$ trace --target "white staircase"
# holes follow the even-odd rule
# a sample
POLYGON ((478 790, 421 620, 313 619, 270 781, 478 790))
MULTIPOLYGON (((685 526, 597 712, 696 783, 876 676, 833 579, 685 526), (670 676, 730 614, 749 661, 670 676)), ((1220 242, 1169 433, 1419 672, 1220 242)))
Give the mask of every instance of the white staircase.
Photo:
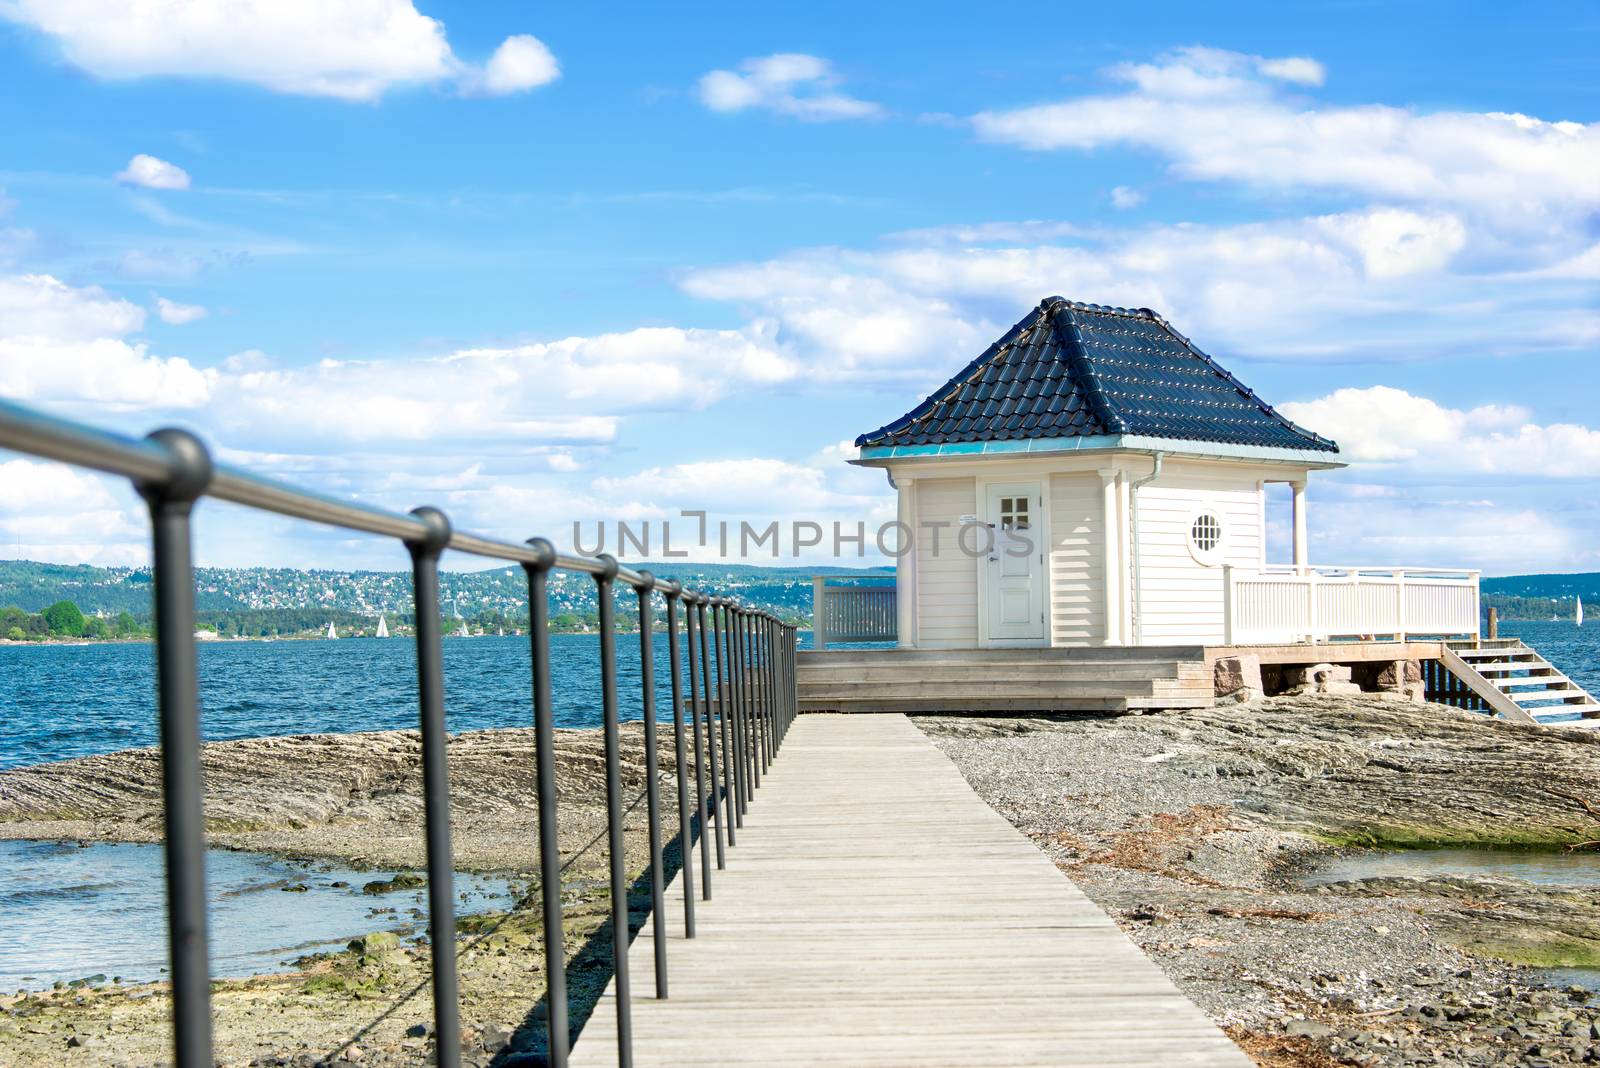
POLYGON ((1493 711, 1505 718, 1542 723, 1560 722, 1576 715, 1584 718, 1572 725, 1600 727, 1600 702, 1550 664, 1541 654, 1518 639, 1483 639, 1445 642, 1443 664, 1482 699, 1493 711))

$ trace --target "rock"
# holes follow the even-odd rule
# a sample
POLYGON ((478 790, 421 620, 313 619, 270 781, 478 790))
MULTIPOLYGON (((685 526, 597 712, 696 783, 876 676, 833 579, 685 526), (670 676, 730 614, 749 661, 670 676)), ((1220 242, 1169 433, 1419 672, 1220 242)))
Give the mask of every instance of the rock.
POLYGON ((371 933, 348 942, 348 948, 353 951, 368 955, 375 955, 398 949, 401 943, 398 935, 385 931, 371 933))
POLYGON ((426 885, 426 880, 421 876, 407 872, 397 874, 389 880, 376 880, 365 883, 362 889, 364 894, 373 895, 379 895, 400 890, 417 889, 426 885))
POLYGON ((366 1057, 364 1052, 359 1046, 351 1045, 345 1048, 340 1055, 340 1060, 345 1062, 354 1063, 361 1062, 366 1057))
POLYGON ((92 1044, 92 1039, 88 1036, 84 1035, 72 1034, 66 1041, 66 1046, 73 1049, 84 1048, 92 1044))
POLYGON ((497 1051, 511 1044, 514 1034, 514 1029, 503 1024, 493 1023, 485 1026, 482 1031, 481 1040, 484 1047, 491 1051, 497 1051))
POLYGON ((1423 682, 1420 662, 1416 660, 1397 660, 1384 667, 1377 676, 1376 685, 1382 689, 1400 689, 1409 684, 1423 682))
POLYGON ((1286 1022, 1284 1029, 1285 1034, 1294 1037, 1302 1037, 1314 1039, 1320 1039, 1330 1037, 1335 1033, 1333 1028, 1316 1020, 1302 1019, 1297 1019, 1286 1022))
POLYGON ((1218 697, 1234 697, 1243 689, 1259 696, 1264 692, 1259 655, 1246 654, 1241 656, 1221 657, 1216 661, 1213 669, 1214 679, 1214 694, 1218 697))
POLYGON ((431 1031, 431 1026, 425 1023, 417 1023, 406 1029, 405 1034, 407 1038, 425 1038, 431 1031))

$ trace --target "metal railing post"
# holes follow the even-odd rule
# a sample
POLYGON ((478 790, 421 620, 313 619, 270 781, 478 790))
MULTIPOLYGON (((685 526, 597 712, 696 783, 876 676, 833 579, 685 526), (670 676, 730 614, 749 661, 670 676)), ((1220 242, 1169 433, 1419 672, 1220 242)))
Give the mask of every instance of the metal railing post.
POLYGON ((753 723, 753 753, 752 758, 758 784, 762 775, 767 772, 766 705, 766 695, 764 681, 765 666, 762 659, 761 640, 762 615, 758 612, 748 612, 746 626, 748 634, 749 662, 748 678, 751 695, 751 708, 753 723))
MULTIPOLYGON (((701 679, 703 692, 709 763, 708 770, 711 789, 708 802, 711 811, 717 867, 720 871, 725 868, 724 836, 732 845, 732 830, 727 821, 724 804, 728 757, 726 746, 726 735, 722 734, 723 746, 723 783, 719 785, 717 748, 719 729, 712 712, 712 642, 707 623, 707 607, 712 603, 708 597, 697 597, 696 608, 698 619, 701 679)), ((709 867, 704 871, 706 891, 709 896, 709 867)), ((715 620, 714 607, 711 616, 713 627, 715 620)))
POLYGON ((548 574, 557 559, 554 545, 544 538, 532 538, 527 543, 538 553, 539 561, 523 565, 529 581, 529 610, 535 743, 535 759, 542 916, 547 981, 546 1002, 548 1013, 548 1063, 551 1068, 566 1068, 569 1050, 569 1027, 565 967, 561 864, 555 765, 552 684, 549 635, 548 574))
POLYGON ((628 970, 629 916, 624 850, 622 790, 620 768, 620 735, 616 675, 614 584, 620 566, 613 556, 601 555, 603 569, 595 578, 598 593, 603 726, 605 754, 612 933, 613 937, 613 973, 616 997, 618 1060, 619 1068, 632 1068, 631 1022, 631 995, 628 970))
POLYGON ((778 694, 775 677, 776 666, 773 633, 775 622, 771 616, 764 614, 760 616, 764 694, 763 716, 766 747, 765 758, 769 764, 776 754, 776 701, 778 694))
POLYGON ((732 676, 729 667, 729 654, 728 613, 726 599, 719 598, 714 601, 713 614, 713 636, 717 644, 718 710, 725 762, 725 776, 730 792, 729 800, 732 818, 726 822, 729 847, 736 845, 736 828, 742 827, 744 787, 742 765, 738 752, 737 720, 734 713, 731 689, 732 676))
POLYGON ((213 1065, 205 876, 205 833, 202 794, 200 711, 195 627, 191 516, 193 505, 211 481, 213 469, 208 450, 193 434, 166 428, 148 436, 166 451, 168 474, 164 479, 134 482, 148 505, 152 524, 153 589, 169 945, 175 1061, 179 1068, 209 1068, 213 1065))
POLYGON ((734 673, 732 689, 735 705, 735 722, 738 727, 740 765, 744 774, 745 789, 741 797, 741 809, 746 815, 755 791, 759 786, 759 777, 753 763, 752 728, 746 642, 747 632, 744 609, 736 604, 730 604, 730 667, 734 673))
POLYGON ((436 1062, 439 1068, 457 1068, 460 1062, 460 1037, 455 946, 453 867, 449 820, 449 802, 440 615, 438 599, 438 561, 451 536, 450 522, 439 509, 424 506, 411 512, 425 524, 424 537, 406 542, 412 557, 416 630, 418 685, 422 752, 426 856, 429 904, 429 931, 434 1005, 436 1062))
POLYGON ((640 571, 640 580, 635 587, 638 598, 643 729, 645 750, 647 812, 655 981, 657 999, 668 997, 667 951, 664 909, 664 888, 659 786, 659 756, 655 693, 652 592, 656 585, 654 577, 649 571, 640 571))
MULTIPOLYGON (((667 633, 669 648, 679 822, 679 848, 684 900, 685 938, 695 938, 694 891, 694 867, 692 821, 690 812, 685 740, 685 724, 679 643, 678 609, 681 590, 681 585, 665 595, 667 615, 667 633)), ((697 743, 694 758, 698 777, 700 756, 697 743)))

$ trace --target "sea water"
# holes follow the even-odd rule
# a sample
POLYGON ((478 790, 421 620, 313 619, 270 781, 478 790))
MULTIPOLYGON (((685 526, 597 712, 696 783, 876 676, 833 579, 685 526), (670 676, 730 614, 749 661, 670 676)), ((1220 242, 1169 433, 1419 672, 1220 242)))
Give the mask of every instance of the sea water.
MULTIPOLYGON (((163 848, 159 845, 0 841, 0 991, 34 990, 91 978, 97 983, 148 981, 167 978, 167 960, 163 848)), ((265 854, 211 850, 207 856, 209 937, 212 976, 235 977, 281 970, 303 955, 338 948, 354 936, 384 929, 409 937, 425 929, 426 888, 364 894, 365 883, 387 879, 393 872, 357 871, 337 864, 293 861, 265 854)), ((458 874, 455 881, 458 915, 507 908, 515 899, 505 879, 458 874)))
MULTIPOLYGON (((1518 638, 1535 649, 1576 684, 1592 695, 1600 699, 1600 618, 1580 628, 1570 620, 1552 621, 1509 620, 1500 622, 1498 630, 1501 637, 1518 638)), ((1581 716, 1574 715, 1563 717, 1540 717, 1546 723, 1580 720, 1581 716)))
MULTIPOLYGON (((199 643, 202 729, 206 741, 308 733, 417 729, 415 644, 407 638, 350 638, 337 640, 219 641, 199 643)), ((153 645, 147 643, 0 645, 0 769, 157 744, 153 645)), ((447 726, 451 732, 531 725, 531 663, 528 637, 447 638, 443 643, 447 726)), ((577 634, 550 637, 554 718, 557 727, 597 728, 601 718, 598 636, 577 634)), ((618 710, 624 720, 642 718, 639 636, 617 635, 618 710)), ((671 687, 666 636, 658 633, 653 644, 658 717, 671 718, 671 687)))

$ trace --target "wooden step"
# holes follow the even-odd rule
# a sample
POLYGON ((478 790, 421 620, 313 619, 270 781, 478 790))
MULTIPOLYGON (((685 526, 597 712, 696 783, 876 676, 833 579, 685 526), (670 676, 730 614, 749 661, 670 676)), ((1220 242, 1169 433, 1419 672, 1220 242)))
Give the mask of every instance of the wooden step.
POLYGON ((1084 665, 1074 664, 1030 663, 987 665, 968 663, 930 663, 923 665, 801 665, 797 677, 800 686, 830 683, 909 681, 968 682, 1038 681, 1081 682, 1139 680, 1159 677, 1207 679, 1211 676, 1203 664, 1181 665, 1171 662, 1118 662, 1084 665))
POLYGON ((1476 671, 1485 676, 1506 674, 1519 671, 1526 671, 1531 674, 1544 673, 1555 673, 1554 667, 1546 662, 1541 660, 1530 662, 1498 663, 1475 664, 1471 665, 1476 671))
POLYGON ((1469 662, 1475 662, 1481 660, 1537 660, 1542 659, 1537 653, 1530 649, 1513 649, 1501 648, 1499 649, 1484 649, 1462 650, 1458 652, 1461 657, 1469 662))
POLYGON ((1571 686, 1545 690, 1523 691, 1507 695, 1520 704, 1538 701, 1559 700, 1567 700, 1575 698, 1588 698, 1587 691, 1571 686))
POLYGON ((1495 685, 1503 690, 1509 690, 1515 688, 1547 687, 1558 684, 1569 684, 1570 680, 1552 670, 1551 674, 1498 678, 1491 680, 1495 685))
POLYGON ((1041 661, 1076 662, 1137 661, 1204 661, 1204 647, 1196 645, 1174 646, 1109 646, 939 649, 852 649, 800 650, 797 655, 801 666, 822 662, 832 664, 879 663, 917 663, 929 661, 976 662, 988 664, 1041 661))
POLYGON ((1147 697, 1118 698, 1110 697, 1041 699, 1037 697, 989 696, 964 699, 918 699, 884 698, 845 701, 841 700, 813 701, 802 698, 799 705, 803 712, 828 711, 871 713, 894 712, 931 714, 973 712, 1090 712, 1121 713, 1132 709, 1205 708, 1212 706, 1212 696, 1208 693, 1202 696, 1147 697))
POLYGON ((1552 717, 1579 714, 1587 720, 1593 719, 1600 724, 1600 704, 1589 703, 1531 708, 1526 711, 1537 720, 1548 719, 1552 717))
POLYGON ((804 701, 845 700, 890 697, 934 700, 978 698, 988 696, 1043 699, 1074 697, 1124 697, 1153 695, 1155 679, 1111 682, 1021 682, 1013 680, 989 680, 958 682, 920 681, 869 682, 852 684, 835 684, 800 687, 799 696, 804 701))

